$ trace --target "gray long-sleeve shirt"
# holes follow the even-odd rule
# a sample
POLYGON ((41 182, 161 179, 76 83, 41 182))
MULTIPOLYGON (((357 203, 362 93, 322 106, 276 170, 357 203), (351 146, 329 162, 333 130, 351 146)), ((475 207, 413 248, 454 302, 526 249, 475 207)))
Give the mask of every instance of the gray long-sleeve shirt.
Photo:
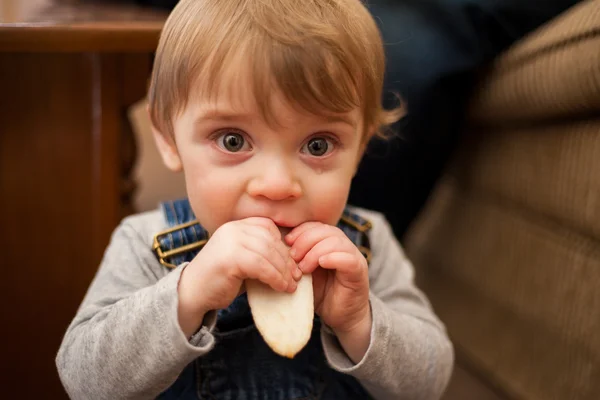
MULTIPOLYGON (((207 315, 200 330, 188 341, 177 322, 177 287, 184 264, 171 271, 160 265, 151 250, 153 235, 167 228, 162 212, 154 211, 126 218, 115 231, 99 269, 74 319, 67 330, 57 356, 58 372, 67 391, 72 399, 153 399, 170 386, 189 363, 211 351, 216 341, 211 332, 215 325, 215 312, 207 315)), ((372 222, 373 227, 369 234, 372 256, 369 272, 373 321, 370 345, 363 359, 357 365, 351 361, 327 327, 322 328, 321 337, 327 361, 333 369, 356 377, 375 399, 438 399, 449 381, 453 362, 453 350, 442 323, 437 319, 424 295, 413 284, 414 271, 384 218, 377 213, 360 209, 353 209, 372 222)))

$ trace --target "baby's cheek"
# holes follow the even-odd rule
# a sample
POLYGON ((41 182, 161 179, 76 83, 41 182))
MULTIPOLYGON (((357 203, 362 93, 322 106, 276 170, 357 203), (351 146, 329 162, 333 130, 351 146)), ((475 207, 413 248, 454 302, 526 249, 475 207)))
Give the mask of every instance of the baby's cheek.
POLYGON ((317 193, 318 195, 311 202, 313 206, 312 212, 316 220, 324 222, 332 225, 336 225, 346 205, 350 185, 329 183, 326 189, 325 188, 317 193))
POLYGON ((225 185, 220 185, 216 182, 202 181, 189 186, 188 189, 188 195, 196 216, 205 229, 212 233, 220 226, 232 219, 232 215, 235 209, 231 192, 231 186, 225 185))

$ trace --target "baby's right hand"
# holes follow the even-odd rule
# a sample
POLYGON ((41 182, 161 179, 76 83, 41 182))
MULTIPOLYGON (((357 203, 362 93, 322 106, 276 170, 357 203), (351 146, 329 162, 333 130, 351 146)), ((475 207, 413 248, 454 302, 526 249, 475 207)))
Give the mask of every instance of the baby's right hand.
POLYGON ((178 318, 181 327, 187 338, 197 330, 201 323, 204 315, 209 311, 227 308, 241 292, 244 279, 256 279, 270 286, 275 290, 294 292, 302 273, 289 253, 289 249, 283 242, 277 226, 268 218, 253 217, 242 220, 229 222, 218 228, 204 247, 183 271, 178 288, 179 301, 178 306, 178 318))

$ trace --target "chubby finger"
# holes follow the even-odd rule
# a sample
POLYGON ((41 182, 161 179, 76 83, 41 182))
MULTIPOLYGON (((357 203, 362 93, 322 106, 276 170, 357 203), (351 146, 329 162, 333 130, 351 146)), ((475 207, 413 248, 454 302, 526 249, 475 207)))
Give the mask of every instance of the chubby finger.
POLYGON ((288 245, 292 246, 297 238, 305 232, 309 230, 324 224, 320 222, 314 221, 310 221, 302 223, 293 229, 286 235, 285 234, 284 240, 288 245))
POLYGON ((248 279, 256 279, 268 285, 276 291, 286 291, 293 292, 296 288, 297 284, 295 280, 289 278, 292 276, 288 273, 287 277, 268 259, 261 254, 249 248, 246 248, 236 257, 239 274, 238 278, 243 280, 248 279))
POLYGON ((250 236, 257 238, 262 241, 269 246, 272 246, 278 253, 282 259, 291 258, 288 247, 278 238, 273 237, 272 232, 264 227, 260 226, 247 226, 242 231, 245 235, 250 236))
POLYGON ((324 269, 335 270, 338 277, 344 286, 352 288, 360 288, 365 282, 368 282, 368 268, 366 260, 362 254, 358 251, 353 254, 346 252, 334 252, 323 255, 318 259, 318 264, 324 269))
POLYGON ((289 270, 293 278, 297 281, 302 277, 302 273, 299 269, 296 262, 293 259, 290 254, 290 249, 279 237, 275 238, 272 237, 271 233, 262 227, 256 226, 252 226, 250 227, 246 227, 243 232, 250 236, 254 236, 263 240, 269 245, 274 247, 279 254, 284 264, 284 267, 289 270))
POLYGON ((337 236, 329 236, 315 244, 306 254, 299 263, 299 267, 303 273, 312 273, 319 265, 319 259, 327 254, 337 252, 346 252, 352 254, 356 249, 352 242, 350 242, 348 238, 343 237, 337 236))
POLYGON ((303 274, 299 268, 297 262, 292 258, 291 253, 291 248, 284 242, 282 237, 282 240, 278 242, 278 248, 280 248, 287 262, 293 277, 297 282, 302 278, 303 274))
POLYGON ((267 230, 267 231, 273 239, 281 240, 281 234, 277 226, 271 219, 263 217, 250 217, 243 220, 244 223, 251 226, 255 226, 260 227, 267 230))
POLYGON ((280 253, 287 252, 287 249, 282 249, 277 247, 285 247, 281 241, 276 241, 272 239, 266 240, 259 235, 257 236, 247 235, 243 244, 245 248, 259 255, 266 260, 277 269, 284 279, 289 282, 295 280, 292 270, 295 268, 294 262, 289 255, 284 256, 280 253))
POLYGON ((296 238, 290 250, 290 253, 293 259, 298 262, 298 261, 302 260, 311 249, 320 242, 330 237, 337 237, 344 240, 349 241, 346 235, 338 228, 330 225, 322 224, 319 225, 307 230, 296 238))

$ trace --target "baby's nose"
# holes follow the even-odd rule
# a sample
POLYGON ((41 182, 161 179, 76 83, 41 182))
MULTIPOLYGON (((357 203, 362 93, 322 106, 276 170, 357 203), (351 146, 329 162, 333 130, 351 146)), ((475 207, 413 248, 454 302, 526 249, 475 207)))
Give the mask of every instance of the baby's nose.
POLYGON ((287 200, 300 197, 302 194, 302 188, 300 183, 290 168, 286 166, 279 164, 268 166, 263 170, 249 182, 247 190, 250 195, 254 197, 263 197, 275 201, 287 200))

